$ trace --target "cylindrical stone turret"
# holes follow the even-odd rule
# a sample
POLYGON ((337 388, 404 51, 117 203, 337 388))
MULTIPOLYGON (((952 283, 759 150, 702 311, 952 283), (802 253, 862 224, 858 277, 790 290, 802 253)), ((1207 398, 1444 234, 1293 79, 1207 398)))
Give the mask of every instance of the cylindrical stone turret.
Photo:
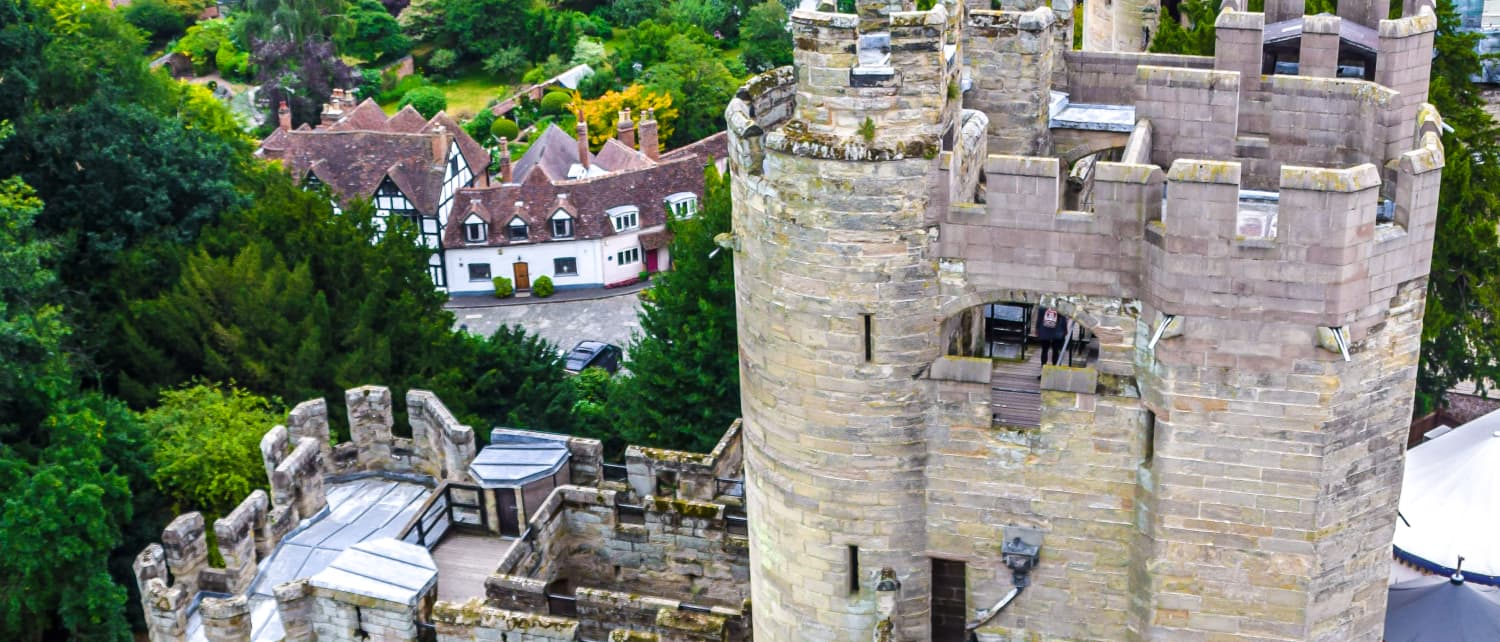
POLYGON ((772 640, 872 640, 878 627, 875 587, 881 567, 894 568, 902 588, 891 620, 901 640, 929 640, 926 616, 930 577, 925 538, 923 465, 928 388, 911 384, 939 355, 939 337, 931 331, 937 309, 937 267, 927 227, 944 205, 932 200, 942 134, 951 126, 958 93, 947 88, 956 77, 940 46, 953 4, 940 4, 930 12, 893 12, 884 26, 869 19, 878 12, 862 2, 859 16, 798 10, 793 17, 798 75, 768 74, 746 86, 757 114, 780 114, 745 127, 745 112, 730 107, 732 150, 758 150, 763 133, 765 154, 734 156, 734 230, 739 251, 735 258, 755 635, 772 640), (917 46, 918 33, 937 34, 929 47, 917 46))

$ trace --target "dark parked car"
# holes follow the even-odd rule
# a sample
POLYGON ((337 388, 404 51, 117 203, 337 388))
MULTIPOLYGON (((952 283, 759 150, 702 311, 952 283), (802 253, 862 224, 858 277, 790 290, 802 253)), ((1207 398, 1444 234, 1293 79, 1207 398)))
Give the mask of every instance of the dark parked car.
POLYGON ((594 367, 602 368, 612 374, 618 370, 623 352, 617 346, 596 341, 582 341, 566 355, 564 368, 567 372, 576 374, 587 368, 594 367))

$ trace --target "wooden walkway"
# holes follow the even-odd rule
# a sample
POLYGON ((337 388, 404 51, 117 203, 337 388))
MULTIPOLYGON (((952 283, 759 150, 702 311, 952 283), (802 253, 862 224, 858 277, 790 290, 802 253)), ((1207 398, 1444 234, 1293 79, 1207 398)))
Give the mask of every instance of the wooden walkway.
POLYGON ((998 425, 1021 427, 1040 427, 1040 382, 1041 366, 1039 358, 1040 350, 1030 346, 1026 352, 1027 360, 1023 362, 995 360, 991 383, 992 392, 993 422, 998 425))
POLYGON ((514 538, 503 538, 499 536, 449 532, 431 553, 438 568, 438 597, 442 600, 461 603, 472 597, 485 595, 484 581, 496 568, 500 560, 514 543, 514 538))

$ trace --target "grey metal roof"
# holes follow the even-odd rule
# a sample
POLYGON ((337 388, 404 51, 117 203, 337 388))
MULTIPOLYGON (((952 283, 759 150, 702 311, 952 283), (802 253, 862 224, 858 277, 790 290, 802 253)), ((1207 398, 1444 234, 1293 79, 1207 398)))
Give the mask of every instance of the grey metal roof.
POLYGON ((469 475, 484 488, 517 487, 553 475, 559 471, 569 458, 566 442, 562 440, 514 433, 503 429, 493 429, 490 445, 481 450, 469 467, 469 475))
POLYGON ((407 605, 415 605, 419 599, 434 587, 437 579, 437 568, 429 552, 423 547, 389 538, 383 538, 359 543, 339 554, 327 568, 311 578, 310 584, 315 587, 330 589, 407 605))
POLYGON ((1125 132, 1132 132, 1136 121, 1134 105, 1119 105, 1072 103, 1066 93, 1053 91, 1050 96, 1049 105, 1049 127, 1082 130, 1125 132))
MULTIPOLYGON (((1340 21, 1339 36, 1342 41, 1371 53, 1378 52, 1379 38, 1377 31, 1354 21, 1345 19, 1340 21)), ((1305 18, 1299 17, 1265 25, 1263 32, 1263 44, 1267 45, 1301 38, 1305 18)))

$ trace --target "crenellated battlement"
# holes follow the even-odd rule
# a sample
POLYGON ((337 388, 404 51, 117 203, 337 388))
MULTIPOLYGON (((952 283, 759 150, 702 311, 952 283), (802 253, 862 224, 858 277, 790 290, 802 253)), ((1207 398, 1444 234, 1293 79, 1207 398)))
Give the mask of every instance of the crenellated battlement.
POLYGON ((1379 640, 1403 439, 1410 412, 1443 163, 1440 115, 1426 102, 1435 20, 1431 0, 1406 0, 1404 18, 1389 20, 1377 0, 1340 2, 1338 15, 1303 16, 1302 0, 1267 0, 1264 15, 1228 0, 1217 17, 1214 57, 1141 53, 1159 17, 1155 0, 1089 1, 1084 40, 1127 51, 1072 51, 1071 4, 1063 0, 966 0, 921 13, 897 3, 861 5, 857 16, 801 11, 794 15, 795 66, 754 78, 728 107, 736 280, 755 629, 773 638, 956 640, 976 618, 979 638, 1170 640, 1207 637, 1372 642, 1379 640), (1042 553, 1024 596, 998 547, 1015 533, 1040 534, 1042 553), (1064 363, 1037 364, 1041 330, 1035 305, 1071 319, 1064 363), (878 607, 870 589, 890 571, 900 580, 894 601, 878 607), (957 33, 957 64, 933 48, 957 33), (1007 605, 998 616, 973 607, 1007 605), (940 101, 942 81, 958 92, 940 101))
POLYGON ((935 156, 953 113, 959 91, 957 21, 963 7, 955 3, 938 2, 928 11, 890 11, 890 4, 860 2, 858 15, 799 9, 790 18, 797 74, 795 109, 789 122, 766 136, 766 145, 801 155, 854 160, 935 156))

